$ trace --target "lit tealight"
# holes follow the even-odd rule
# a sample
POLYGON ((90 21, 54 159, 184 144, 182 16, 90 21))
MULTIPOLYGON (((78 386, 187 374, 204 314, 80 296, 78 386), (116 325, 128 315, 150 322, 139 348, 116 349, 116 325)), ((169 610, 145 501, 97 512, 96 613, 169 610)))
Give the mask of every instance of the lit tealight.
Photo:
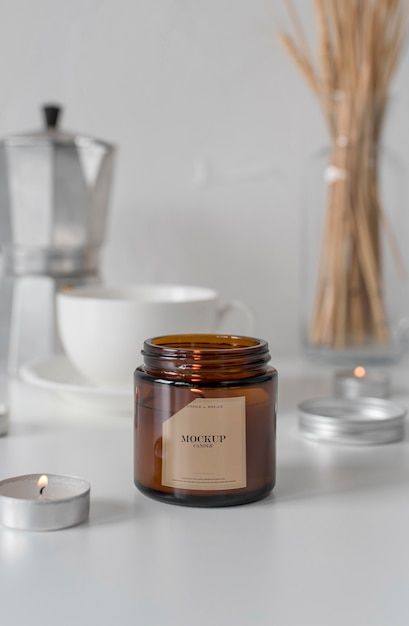
POLYGON ((87 520, 89 515, 90 493, 90 484, 82 478, 70 476, 51 474, 28 474, 30 475, 16 476, 0 481, 0 523, 7 527, 23 530, 42 531, 56 530, 77 525, 87 520))
POLYGON ((334 379, 334 396, 347 398, 370 397, 383 398, 388 397, 390 392, 389 385, 389 377, 383 372, 372 370, 367 371, 364 366, 358 366, 351 370, 345 370, 336 372, 334 379))
POLYGON ((354 375, 358 378, 364 378, 366 375, 366 370, 364 367, 360 366, 359 366, 354 369, 354 375))
POLYGON ((48 479, 47 475, 41 475, 39 479, 38 480, 37 485, 39 489, 40 494, 41 496, 48 485, 48 479))

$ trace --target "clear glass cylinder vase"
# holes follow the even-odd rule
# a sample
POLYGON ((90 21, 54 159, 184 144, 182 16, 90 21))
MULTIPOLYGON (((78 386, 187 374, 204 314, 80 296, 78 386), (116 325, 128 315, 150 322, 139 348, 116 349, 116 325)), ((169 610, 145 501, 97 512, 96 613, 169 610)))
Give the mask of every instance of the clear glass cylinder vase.
POLYGON ((386 364, 398 361, 407 349, 409 341, 409 211, 407 204, 406 171, 401 159, 388 149, 370 144, 365 149, 339 143, 314 155, 310 160, 305 171, 302 199, 302 240, 301 245, 302 307, 302 342, 307 356, 335 364, 386 364))

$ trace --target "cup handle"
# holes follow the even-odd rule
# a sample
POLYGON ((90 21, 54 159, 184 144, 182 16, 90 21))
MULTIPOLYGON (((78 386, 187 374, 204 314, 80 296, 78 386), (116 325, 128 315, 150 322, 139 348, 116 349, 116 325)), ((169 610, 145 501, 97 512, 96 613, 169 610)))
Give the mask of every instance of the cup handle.
POLYGON ((242 313, 246 321, 247 329, 246 333, 249 335, 252 335, 254 331, 254 325, 255 317, 252 309, 245 304, 241 301, 237 300, 232 300, 221 305, 218 310, 216 319, 217 327, 219 328, 230 314, 233 311, 238 311, 242 313))

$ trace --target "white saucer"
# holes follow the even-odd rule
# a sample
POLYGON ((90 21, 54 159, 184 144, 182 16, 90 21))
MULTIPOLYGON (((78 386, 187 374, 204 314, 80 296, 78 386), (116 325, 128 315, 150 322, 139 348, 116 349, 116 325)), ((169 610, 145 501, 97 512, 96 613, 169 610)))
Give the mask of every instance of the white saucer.
POLYGON ((129 389, 99 387, 89 382, 75 369, 66 356, 62 355, 55 355, 28 363, 21 368, 20 375, 22 380, 34 386, 55 392, 65 400, 74 401, 85 408, 95 408, 96 404, 105 411, 113 413, 131 414, 133 409, 132 404, 133 393, 131 383, 129 389))

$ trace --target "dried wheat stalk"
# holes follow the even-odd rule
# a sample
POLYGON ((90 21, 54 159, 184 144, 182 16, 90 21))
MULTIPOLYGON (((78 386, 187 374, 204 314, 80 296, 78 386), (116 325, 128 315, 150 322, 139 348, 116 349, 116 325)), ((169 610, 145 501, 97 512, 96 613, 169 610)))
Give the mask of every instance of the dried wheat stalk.
MULTIPOLYGON (((285 0, 295 36, 283 32, 279 35, 282 44, 319 99, 328 124, 331 141, 330 167, 334 175, 328 184, 327 207, 318 283, 310 331, 311 341, 316 344, 342 350, 345 346, 388 342, 389 334, 382 289, 382 261, 380 245, 381 228, 385 226, 385 217, 381 205, 378 184, 378 150, 386 112, 391 81, 401 54, 408 11, 407 0, 315 0, 314 5, 318 36, 317 59, 310 53, 300 20, 291 0, 285 0)), ((400 256, 395 246, 395 256, 400 256)))

